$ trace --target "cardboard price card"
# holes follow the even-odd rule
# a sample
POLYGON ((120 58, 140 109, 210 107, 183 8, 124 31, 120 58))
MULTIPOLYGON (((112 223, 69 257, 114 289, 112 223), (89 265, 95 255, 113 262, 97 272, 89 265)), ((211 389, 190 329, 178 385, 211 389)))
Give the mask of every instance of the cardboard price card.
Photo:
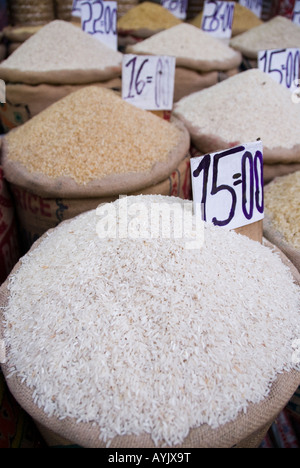
POLYGON ((81 15, 81 24, 83 31, 87 32, 106 45, 114 50, 117 50, 117 1, 104 1, 100 0, 86 1, 80 1, 81 15))
POLYGON ((300 26, 300 0, 296 0, 295 3, 293 11, 292 20, 294 23, 300 26))
POLYGON ((232 25, 234 12, 235 2, 231 2, 215 0, 205 0, 204 5, 202 19, 201 29, 217 38, 222 39, 230 39, 232 34, 232 25))
POLYGON ((188 0, 161 0, 161 5, 165 8, 169 10, 173 15, 182 20, 186 20, 186 15, 188 0))
POLYGON ((267 50, 258 52, 258 68, 267 73, 277 82, 285 86, 293 92, 297 88, 299 76, 300 58, 300 49, 294 48, 267 50))
POLYGON ((247 225, 263 219, 264 215, 263 172, 263 150, 261 141, 251 142, 230 149, 197 157, 191 158, 191 169, 194 211, 203 220, 224 228, 233 229, 247 225))
POLYGON ((239 0, 239 4, 247 8, 253 12, 258 18, 261 18, 262 12, 262 0, 239 0))
POLYGON ((147 56, 128 54, 123 55, 122 70, 122 98, 128 102, 138 107, 148 110, 172 110, 173 104, 174 85, 175 75, 175 57, 167 56, 147 56))

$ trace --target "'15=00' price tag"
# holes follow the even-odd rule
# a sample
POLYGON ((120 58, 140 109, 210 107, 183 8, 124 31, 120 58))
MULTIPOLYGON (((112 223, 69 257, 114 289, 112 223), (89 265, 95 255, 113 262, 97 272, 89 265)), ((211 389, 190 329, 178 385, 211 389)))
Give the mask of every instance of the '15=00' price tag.
POLYGON ((285 49, 279 49, 259 51, 258 54, 258 68, 267 73, 277 82, 283 85, 292 91, 292 92, 296 90, 298 86, 300 59, 300 49, 294 48, 287 48, 285 49))
POLYGON ((175 73, 175 57, 167 56, 146 56, 140 55, 126 54, 123 56, 122 69, 122 99, 131 103, 137 107, 147 110, 172 110, 173 104, 174 85, 175 73))
POLYGON ((263 153, 261 141, 256 141, 222 151, 193 158, 191 160, 192 185, 195 213, 203 220, 218 226, 233 229, 247 225, 263 219, 264 215, 263 174, 263 153))

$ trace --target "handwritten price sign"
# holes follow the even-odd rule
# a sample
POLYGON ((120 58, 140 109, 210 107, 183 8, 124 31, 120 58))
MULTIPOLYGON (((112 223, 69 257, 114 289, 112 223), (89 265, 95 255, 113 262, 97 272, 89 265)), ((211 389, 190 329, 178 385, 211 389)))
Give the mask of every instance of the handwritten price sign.
POLYGON ((232 26, 234 11, 235 3, 231 2, 215 0, 206 0, 204 3, 201 28, 204 31, 213 35, 214 37, 222 39, 229 39, 232 34, 232 26))
POLYGON ((199 214, 199 207, 201 207, 201 216, 203 220, 228 229, 233 229, 250 224, 262 219, 264 215, 263 180, 263 157, 261 140, 236 147, 220 152, 209 154, 191 159, 192 182, 193 196, 197 214, 199 214))
POLYGON ((112 49, 117 50, 117 1, 110 1, 95 0, 91 1, 80 1, 81 15, 81 23, 83 31, 84 31, 92 35, 97 39, 112 49))
POLYGON ((300 0, 296 0, 295 3, 293 11, 292 21, 296 24, 300 26, 300 0))
POLYGON ((262 10, 262 0, 239 0, 239 4, 247 8, 253 12, 258 18, 261 18, 262 10))
POLYGON ((83 0, 73 0, 72 7, 72 15, 75 17, 81 17, 81 1, 83 0))
POLYGON ((178 18, 183 20, 186 19, 186 15, 188 0, 161 0, 161 5, 165 8, 169 10, 172 14, 178 18))
POLYGON ((288 48, 284 49, 279 49, 260 51, 258 54, 258 68, 267 73, 277 82, 285 86, 293 92, 297 87, 299 77, 300 57, 300 49, 294 48, 288 48))
POLYGON ((173 103, 175 68, 175 57, 167 56, 145 56, 125 54, 123 58, 122 69, 122 98, 138 107, 149 110, 172 110, 173 103))

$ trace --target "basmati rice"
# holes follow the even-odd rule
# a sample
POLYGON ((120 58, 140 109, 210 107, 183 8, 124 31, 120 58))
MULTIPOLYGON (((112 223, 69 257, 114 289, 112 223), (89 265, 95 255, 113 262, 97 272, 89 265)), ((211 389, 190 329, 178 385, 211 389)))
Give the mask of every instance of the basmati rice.
MULTIPOLYGON (((37 248, 23 258, 20 269, 10 278, 8 306, 5 310, 5 340, 7 348, 7 361, 12 374, 17 373, 32 390, 34 401, 49 415, 93 423, 99 427, 99 437, 108 443, 116 435, 149 433, 156 444, 163 442, 171 446, 182 442, 191 428, 207 423, 214 428, 234 419, 240 411, 247 411, 249 402, 260 402, 266 395, 278 372, 296 367, 292 360, 292 341, 300 336, 299 306, 300 302, 299 287, 294 284, 290 271, 271 250, 241 235, 203 223, 205 244, 201 250, 186 250, 185 238, 178 236, 111 239, 100 239, 95 232, 99 219, 93 210, 59 226, 46 237, 37 248)), ((128 209, 133 217, 130 222, 145 228, 150 207, 155 203, 177 203, 183 212, 186 203, 176 198, 156 196, 127 197, 128 209), (145 207, 138 214, 137 207, 145 207)), ((119 209, 121 199, 109 207, 119 209)))
POLYGON ((264 148, 272 149, 281 148, 290 149, 300 144, 299 126, 300 122, 300 106, 292 102, 290 90, 277 83, 267 74, 257 69, 252 69, 236 75, 211 87, 183 98, 174 107, 174 114, 194 127, 194 133, 220 139, 227 143, 234 142, 248 142, 261 138, 264 148))

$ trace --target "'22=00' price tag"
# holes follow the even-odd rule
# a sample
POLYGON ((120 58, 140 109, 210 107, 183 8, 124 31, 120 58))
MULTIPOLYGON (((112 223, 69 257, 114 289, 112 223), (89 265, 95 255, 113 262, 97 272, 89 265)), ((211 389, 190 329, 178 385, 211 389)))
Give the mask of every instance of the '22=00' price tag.
POLYGON ((94 0, 92 1, 80 1, 81 17, 81 24, 83 31, 87 32, 104 44, 114 50, 117 50, 118 43, 117 32, 117 1, 110 1, 94 0))
POLYGON ((148 56, 128 54, 123 56, 122 71, 122 99, 138 107, 147 110, 172 110, 173 104, 174 85, 175 73, 175 57, 169 56, 148 56))
POLYGON ((232 34, 232 26, 233 18, 234 14, 235 2, 231 2, 216 0, 206 0, 204 4, 201 27, 203 31, 208 33, 219 39, 230 39, 232 34))
POLYGON ((191 159, 192 185, 195 213, 205 221, 224 228, 233 229, 247 225, 263 219, 264 215, 263 172, 263 153, 261 141, 256 141, 218 152, 209 154, 191 159))

